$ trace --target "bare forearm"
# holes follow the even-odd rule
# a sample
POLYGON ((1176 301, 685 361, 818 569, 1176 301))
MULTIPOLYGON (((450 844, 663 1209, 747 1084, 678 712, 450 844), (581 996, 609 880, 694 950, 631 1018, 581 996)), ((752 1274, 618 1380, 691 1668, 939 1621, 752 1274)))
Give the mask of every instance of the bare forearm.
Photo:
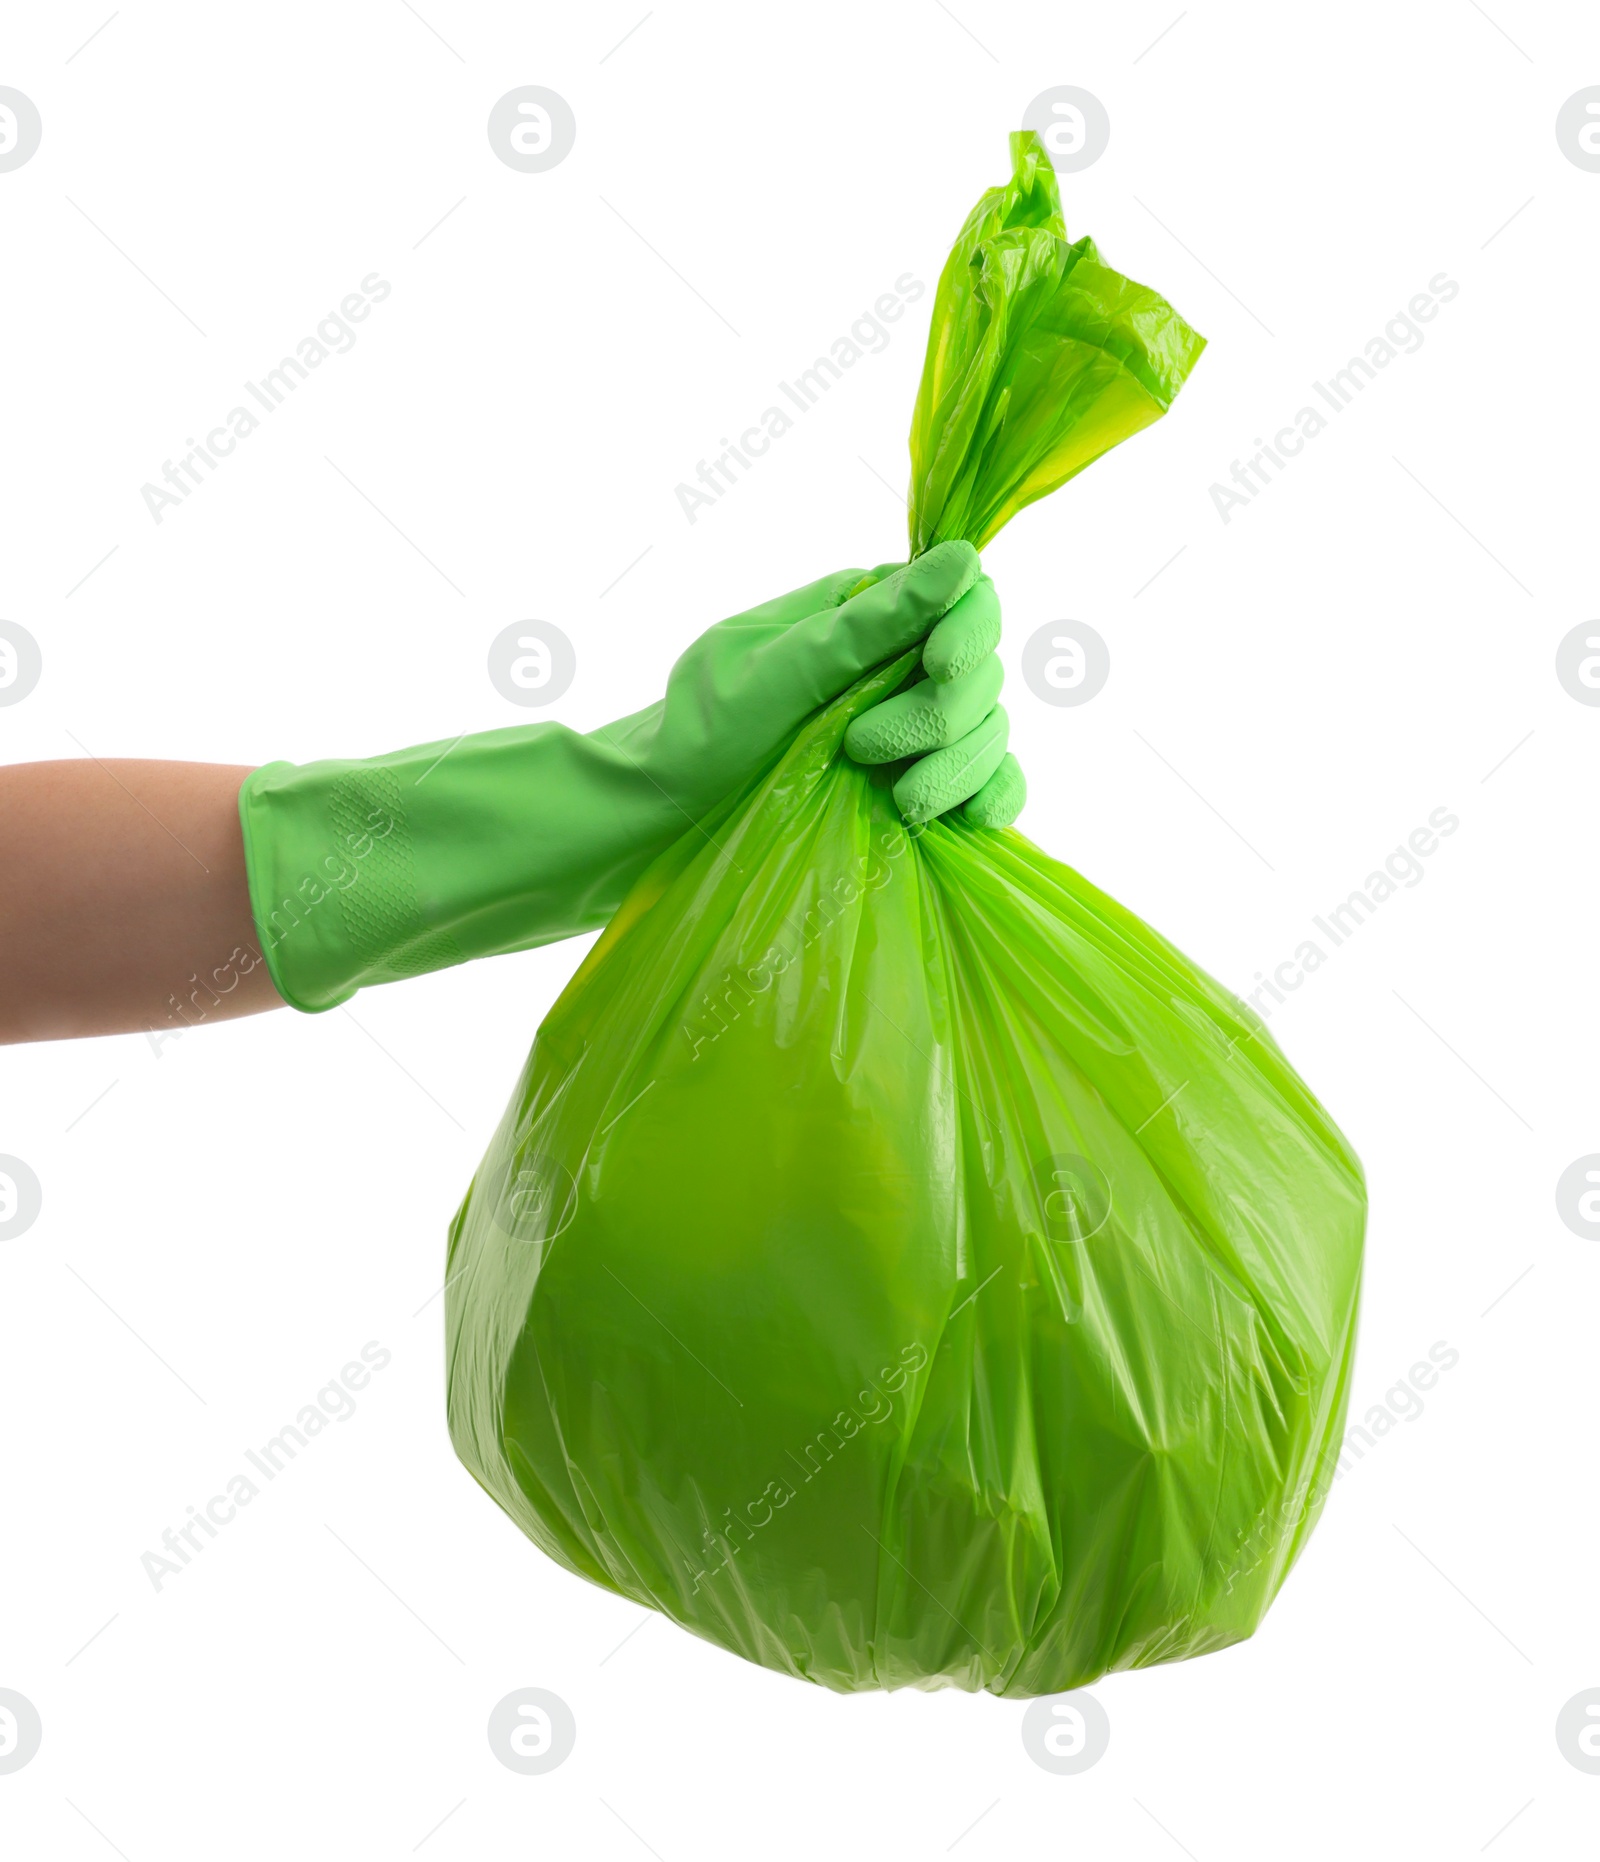
POLYGON ((247 768, 169 762, 76 760, 0 767, 0 1041, 14 1042, 180 1027, 282 1006, 261 957, 247 889, 237 798, 247 768))

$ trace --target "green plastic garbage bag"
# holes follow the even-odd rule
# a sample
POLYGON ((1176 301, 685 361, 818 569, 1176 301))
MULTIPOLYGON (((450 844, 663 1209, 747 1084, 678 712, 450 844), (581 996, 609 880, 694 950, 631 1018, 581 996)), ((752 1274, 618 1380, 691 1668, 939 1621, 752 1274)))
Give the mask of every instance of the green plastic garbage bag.
MULTIPOLYGON (((1129 912, 1014 831, 984 832, 951 817, 907 831, 889 799, 893 768, 865 771, 839 753, 849 719, 904 681, 916 654, 886 665, 813 719, 769 773, 667 852, 642 879, 543 1023, 510 1106, 452 1228, 447 1295, 450 1430, 462 1461, 535 1543, 564 1566, 757 1663, 838 1689, 949 1685, 1026 1696, 1221 1647, 1254 1630, 1319 1514, 1343 1424, 1366 1204, 1359 1162, 1254 1015, 1129 912)), ((912 434, 912 546, 958 536, 975 542, 1165 409, 1203 345, 1168 305, 1065 238, 1052 170, 1034 137, 1013 138, 1015 174, 970 216, 941 279, 912 434)))

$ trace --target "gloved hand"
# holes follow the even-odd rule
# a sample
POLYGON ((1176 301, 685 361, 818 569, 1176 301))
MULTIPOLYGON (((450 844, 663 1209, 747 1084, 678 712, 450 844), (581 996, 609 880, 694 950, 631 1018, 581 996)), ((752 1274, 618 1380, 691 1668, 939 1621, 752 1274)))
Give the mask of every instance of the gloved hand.
POLYGON ((980 573, 976 551, 964 541, 940 544, 908 565, 840 572, 719 624, 695 641, 674 667, 662 702, 584 737, 550 721, 434 743, 367 761, 268 765, 245 779, 239 802, 252 907, 272 981, 285 1001, 310 1012, 334 1007, 365 985, 412 976, 476 957, 532 947, 601 926, 654 857, 783 752, 805 719, 867 672, 930 634, 957 674, 978 658, 970 642, 988 635, 966 618, 942 635, 937 624, 960 615, 980 573))
POLYGON ((857 716, 846 731, 844 749, 854 760, 870 766, 908 757, 919 758, 896 781, 892 794, 907 822, 924 822, 961 804, 964 817, 980 827, 1009 827, 1026 803, 1026 782, 1019 763, 1007 750, 1008 718, 997 702, 1004 675, 996 650, 1001 632, 999 600, 989 576, 982 574, 934 627, 922 651, 923 680, 857 716))

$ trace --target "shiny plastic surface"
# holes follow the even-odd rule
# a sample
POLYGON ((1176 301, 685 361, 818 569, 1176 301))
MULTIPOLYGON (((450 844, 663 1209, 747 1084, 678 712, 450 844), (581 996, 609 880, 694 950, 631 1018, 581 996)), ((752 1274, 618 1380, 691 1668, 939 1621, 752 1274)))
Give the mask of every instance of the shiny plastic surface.
POLYGON ((1204 347, 1204 341, 1159 295, 1106 267, 1091 238, 1068 244, 1054 171, 1036 135, 1024 131, 1012 136, 1013 176, 983 196, 961 230, 937 286, 928 350, 912 424, 911 541, 913 555, 946 538, 965 538, 981 548, 1017 511, 1063 484, 1110 448, 1165 414, 1204 347))
MULTIPOLYGON (((1021 837, 948 818, 907 830, 891 802, 892 765, 867 771, 839 753, 850 720, 898 687, 918 658, 909 652, 814 716, 775 767, 663 854, 638 884, 541 1027, 517 1090, 452 1229, 446 1297, 451 1435, 465 1464, 551 1558, 753 1661, 838 1689, 951 1685, 1028 1696, 1220 1647, 1253 1631, 1313 1525, 1332 1475, 1353 1348, 1365 1206, 1360 1164, 1255 1016, 1137 918, 1021 837)), ((941 382, 1005 367, 1005 345, 952 360, 971 297, 940 286, 914 448, 914 535, 987 534, 1007 513, 1153 415, 1110 373, 1105 396, 1080 402, 1082 440, 1045 408, 1028 419, 1038 443, 1008 444, 1006 417, 985 414, 938 463, 941 382)), ((1152 343, 1134 378, 1198 339, 1154 296, 1105 273, 1105 329, 1135 296, 1152 343)), ((1032 138, 1017 138, 1014 189, 1030 214, 1055 186, 1032 138)), ((1034 319, 1028 394, 1046 394, 1056 325, 1034 319)), ((978 251, 975 275, 1023 277, 978 251)))

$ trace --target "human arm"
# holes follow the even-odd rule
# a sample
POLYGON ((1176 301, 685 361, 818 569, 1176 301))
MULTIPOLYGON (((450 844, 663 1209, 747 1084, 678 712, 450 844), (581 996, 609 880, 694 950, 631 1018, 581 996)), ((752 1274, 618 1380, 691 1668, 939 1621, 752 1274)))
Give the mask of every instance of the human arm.
MULTIPOLYGON (((572 935, 604 924, 648 862, 784 749, 805 718, 878 664, 925 638, 928 665, 969 675, 975 654, 993 663, 975 674, 978 696, 946 708, 945 723, 977 724, 998 689, 998 604, 969 544, 944 544, 910 564, 838 572, 711 627, 680 658, 657 705, 584 736, 551 721, 450 739, 372 759, 246 768, 94 759, 0 768, 0 1041, 18 1041, 137 1031, 165 1032, 291 1004, 311 1011, 334 1006, 363 986, 572 935)), ((984 779, 989 740, 977 759, 925 757, 914 819, 966 802, 984 779)), ((953 741, 930 730, 922 700, 908 725, 891 702, 877 709, 893 726, 866 761, 953 741)))
POLYGON ((0 1042, 60 1039, 149 1029, 166 1031, 283 1006, 261 957, 246 881, 237 799, 247 768, 192 763, 87 759, 0 766, 0 1042))

